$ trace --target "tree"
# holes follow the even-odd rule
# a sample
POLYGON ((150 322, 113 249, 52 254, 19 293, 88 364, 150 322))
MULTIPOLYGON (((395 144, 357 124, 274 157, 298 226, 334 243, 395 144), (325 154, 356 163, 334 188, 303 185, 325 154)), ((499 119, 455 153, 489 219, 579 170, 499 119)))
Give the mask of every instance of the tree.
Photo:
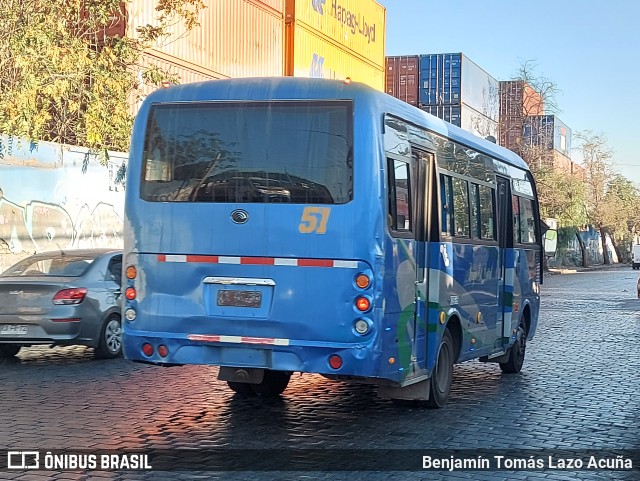
POLYGON ((513 80, 500 83, 500 144, 515 152, 531 164, 533 159, 527 159, 528 149, 532 142, 526 142, 525 135, 527 124, 532 117, 547 114, 554 114, 557 110, 556 96, 560 92, 555 83, 543 76, 537 75, 535 71, 537 65, 531 60, 524 60, 513 76, 513 80))
POLYGON ((607 212, 606 194, 610 182, 614 177, 611 165, 613 154, 612 150, 608 147, 606 137, 602 134, 596 134, 590 131, 577 133, 576 138, 580 141, 583 163, 585 170, 585 181, 587 192, 586 210, 589 221, 600 232, 603 245, 603 256, 605 264, 611 264, 606 246, 606 239, 609 232, 606 228, 610 217, 607 212))
POLYGON ((203 0, 157 0, 157 18, 153 25, 142 26, 132 37, 108 34, 114 26, 126 24, 126 3, 115 0, 5 0, 0 18, 0 131, 9 135, 83 146, 105 154, 110 150, 128 151, 133 118, 130 100, 135 98, 141 72, 143 82, 158 86, 173 78, 156 67, 143 68, 139 63, 141 54, 151 43, 160 39, 170 40, 170 32, 180 22, 187 31, 196 26, 199 11, 204 7, 203 0))
POLYGON ((614 174, 608 184, 604 199, 604 217, 603 222, 605 226, 604 230, 610 235, 615 250, 619 259, 628 258, 629 251, 628 247, 633 243, 633 235, 640 224, 640 189, 633 184, 630 180, 619 174, 614 174), (621 245, 627 245, 623 252, 621 249, 621 245))

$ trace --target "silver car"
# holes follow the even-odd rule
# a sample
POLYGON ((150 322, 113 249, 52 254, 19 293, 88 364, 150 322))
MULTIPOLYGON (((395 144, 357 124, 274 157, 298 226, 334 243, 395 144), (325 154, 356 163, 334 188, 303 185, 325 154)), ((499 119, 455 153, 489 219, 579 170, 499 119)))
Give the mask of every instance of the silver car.
POLYGON ((80 249, 40 253, 24 259, 0 274, 0 358, 15 356, 23 346, 40 345, 83 345, 93 347, 96 357, 109 358, 120 356, 122 348, 121 299, 122 251, 111 249, 80 249))

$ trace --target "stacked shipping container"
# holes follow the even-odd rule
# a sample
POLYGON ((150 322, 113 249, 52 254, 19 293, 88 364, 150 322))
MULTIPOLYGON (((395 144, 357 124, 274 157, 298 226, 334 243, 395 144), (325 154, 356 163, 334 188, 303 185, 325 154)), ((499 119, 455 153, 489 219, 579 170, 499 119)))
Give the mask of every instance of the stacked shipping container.
POLYGON ((520 80, 513 81, 501 81, 499 84, 500 109, 499 110, 499 141, 500 145, 517 152, 518 150, 518 145, 522 138, 526 117, 542 115, 544 112, 544 104, 542 96, 526 83, 520 80))
POLYGON ((396 57, 386 57, 386 70, 385 89, 386 93, 417 107, 419 106, 419 81, 420 77, 419 66, 419 56, 400 56, 396 57))
MULTIPOLYGON (((366 83, 380 90, 384 90, 385 9, 373 0, 333 0, 329 2, 305 0, 204 0, 205 6, 198 19, 200 25, 187 33, 181 32, 182 25, 176 25, 170 40, 162 39, 146 53, 145 62, 166 66, 184 82, 194 79, 203 79, 292 75, 305 77, 346 78, 366 83)), ((148 24, 154 25, 157 0, 140 0, 128 4, 128 35, 135 35, 137 27, 148 24)))
POLYGON ((446 54, 430 54, 406 57, 387 57, 387 67, 386 90, 389 94, 415 105, 436 116, 483 137, 490 136, 497 137, 497 127, 499 108, 498 81, 461 53, 450 53, 446 54), (415 74, 416 84, 411 83, 414 77, 413 66, 418 63, 415 74), (418 99, 413 102, 414 95, 418 99))

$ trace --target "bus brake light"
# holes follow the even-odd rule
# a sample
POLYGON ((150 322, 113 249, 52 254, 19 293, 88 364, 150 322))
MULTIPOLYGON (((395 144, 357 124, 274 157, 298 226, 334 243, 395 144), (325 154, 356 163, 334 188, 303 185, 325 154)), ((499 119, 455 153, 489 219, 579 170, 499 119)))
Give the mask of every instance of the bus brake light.
POLYGON ((355 302, 356 307, 359 311, 364 312, 368 311, 370 307, 370 302, 368 298, 364 297, 358 297, 355 302))

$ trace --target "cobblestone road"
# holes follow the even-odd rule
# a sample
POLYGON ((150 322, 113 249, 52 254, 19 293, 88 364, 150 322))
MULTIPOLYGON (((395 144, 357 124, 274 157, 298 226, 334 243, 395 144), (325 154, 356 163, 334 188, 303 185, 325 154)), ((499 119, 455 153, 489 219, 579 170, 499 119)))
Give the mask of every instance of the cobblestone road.
MULTIPOLYGON (((630 267, 548 276, 543 287, 543 308, 536 338, 530 342, 522 374, 504 377, 497 365, 472 362, 456 365, 453 391, 449 404, 441 411, 402 407, 376 398, 374 388, 336 383, 314 375, 295 376, 281 400, 237 399, 216 377, 216 368, 197 366, 165 368, 133 364, 122 360, 94 361, 90 348, 24 348, 16 361, 0 360, 0 448, 52 450, 115 450, 238 449, 252 457, 260 454, 252 449, 274 449, 266 463, 277 463, 293 449, 397 450, 399 460, 428 454, 434 450, 463 450, 472 456, 479 448, 497 456, 507 450, 554 449, 574 451, 640 449, 639 397, 640 367, 640 304, 635 291, 636 274, 630 267)), ((259 471, 202 472, 192 471, 111 472, 99 471, 1 471, 0 479, 40 480, 51 479, 179 480, 186 479, 276 480, 287 479, 409 480, 592 479, 640 479, 640 472, 591 470, 485 471, 390 471, 368 472, 303 471, 289 472, 259 471)), ((362 459, 376 463, 389 454, 382 451, 361 451, 362 459)))

